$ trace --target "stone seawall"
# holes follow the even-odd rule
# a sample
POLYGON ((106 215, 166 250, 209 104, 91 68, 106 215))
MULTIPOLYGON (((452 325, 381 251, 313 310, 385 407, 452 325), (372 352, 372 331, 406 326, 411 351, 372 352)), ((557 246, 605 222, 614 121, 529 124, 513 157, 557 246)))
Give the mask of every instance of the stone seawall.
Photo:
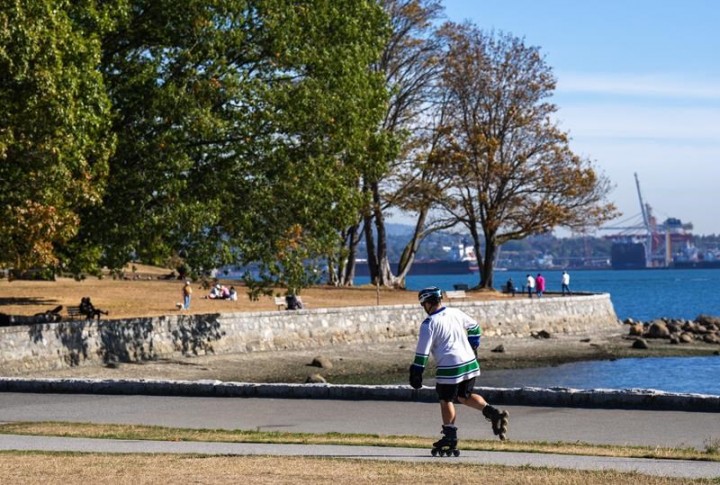
MULTIPOLYGON (((0 328, 0 374, 9 375, 21 370, 48 369, 87 365, 98 365, 194 355, 320 348, 338 343, 377 342, 416 335, 424 314, 418 304, 389 306, 310 309, 294 311, 165 316, 161 317, 95 321, 79 321, 0 328)), ((579 334, 618 327, 618 321, 608 293, 595 295, 534 299, 518 298, 481 302, 452 302, 450 306, 459 307, 479 320, 486 336, 525 337, 542 329, 555 334, 579 334)))

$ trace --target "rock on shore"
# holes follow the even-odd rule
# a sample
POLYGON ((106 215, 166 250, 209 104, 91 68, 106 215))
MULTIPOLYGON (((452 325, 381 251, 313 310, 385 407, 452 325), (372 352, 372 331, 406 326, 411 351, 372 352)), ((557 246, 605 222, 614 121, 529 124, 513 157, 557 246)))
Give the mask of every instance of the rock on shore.
POLYGON ((674 344, 687 344, 697 342, 702 342, 720 345, 720 317, 705 315, 699 315, 695 320, 664 318, 642 322, 637 322, 630 318, 626 319, 623 323, 629 326, 629 335, 637 339, 667 339, 674 344))

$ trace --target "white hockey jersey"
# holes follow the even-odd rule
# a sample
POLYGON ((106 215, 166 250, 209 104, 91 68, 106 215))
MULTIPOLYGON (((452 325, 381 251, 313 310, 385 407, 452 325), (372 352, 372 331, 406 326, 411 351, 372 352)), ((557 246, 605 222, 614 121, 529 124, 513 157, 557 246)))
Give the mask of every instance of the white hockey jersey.
POLYGON ((479 341, 481 330, 476 320, 458 309, 442 307, 428 316, 421 324, 414 362, 418 366, 425 367, 431 353, 437 364, 436 381, 440 384, 455 384, 480 375, 480 366, 468 338, 475 338, 479 341))

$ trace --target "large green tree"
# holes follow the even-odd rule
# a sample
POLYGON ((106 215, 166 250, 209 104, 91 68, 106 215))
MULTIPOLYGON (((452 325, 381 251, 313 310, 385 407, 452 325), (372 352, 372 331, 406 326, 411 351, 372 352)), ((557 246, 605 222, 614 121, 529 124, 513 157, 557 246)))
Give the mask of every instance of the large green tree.
POLYGON ((105 9, 99 7, 92 1, 25 0, 3 2, 0 19, 0 266, 10 266, 18 270, 56 265, 59 261, 57 247, 75 237, 81 210, 100 203, 108 172, 108 158, 112 150, 114 139, 110 132, 109 113, 110 105, 99 70, 101 47, 99 33, 112 26, 109 18, 110 2, 103 2, 105 9), (95 33, 87 31, 90 25, 95 33))
MULTIPOLYGON (((128 0, 130 6, 120 14, 117 28, 103 38, 102 70, 113 105, 113 129, 118 135, 117 149, 110 161, 109 184, 101 207, 86 211, 79 239, 84 247, 95 246, 104 264, 117 268, 133 257, 160 264, 176 253, 194 268, 207 269, 231 262, 259 261, 276 274, 298 275, 301 262, 336 249, 337 227, 346 227, 363 199, 355 182, 371 161, 364 153, 383 110, 385 95, 382 79, 368 70, 382 48, 387 25, 381 8, 374 1, 207 0, 128 0)), ((303 283, 299 275, 293 284, 303 283)))
POLYGON ((610 188, 609 181, 595 170, 591 161, 571 151, 569 135, 558 127, 556 119, 557 107, 548 100, 555 88, 555 79, 538 48, 525 45, 522 39, 503 33, 486 33, 471 25, 448 24, 443 29, 448 51, 444 58, 442 84, 446 96, 442 109, 443 121, 439 129, 441 138, 431 160, 447 177, 438 193, 438 200, 449 215, 466 227, 472 236, 480 268, 480 287, 492 288, 495 259, 498 247, 505 242, 547 232, 558 226, 580 228, 597 225, 616 216, 615 207, 605 200, 610 188))

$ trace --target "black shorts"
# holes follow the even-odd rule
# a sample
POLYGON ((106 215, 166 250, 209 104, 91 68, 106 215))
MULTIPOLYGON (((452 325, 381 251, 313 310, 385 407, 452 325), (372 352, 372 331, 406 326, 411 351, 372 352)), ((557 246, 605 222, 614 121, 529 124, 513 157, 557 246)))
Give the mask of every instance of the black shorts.
POLYGON ((474 377, 456 384, 436 384, 436 391, 440 400, 443 401, 451 402, 455 401, 458 397, 466 399, 469 398, 473 391, 475 384, 475 377, 474 377))

